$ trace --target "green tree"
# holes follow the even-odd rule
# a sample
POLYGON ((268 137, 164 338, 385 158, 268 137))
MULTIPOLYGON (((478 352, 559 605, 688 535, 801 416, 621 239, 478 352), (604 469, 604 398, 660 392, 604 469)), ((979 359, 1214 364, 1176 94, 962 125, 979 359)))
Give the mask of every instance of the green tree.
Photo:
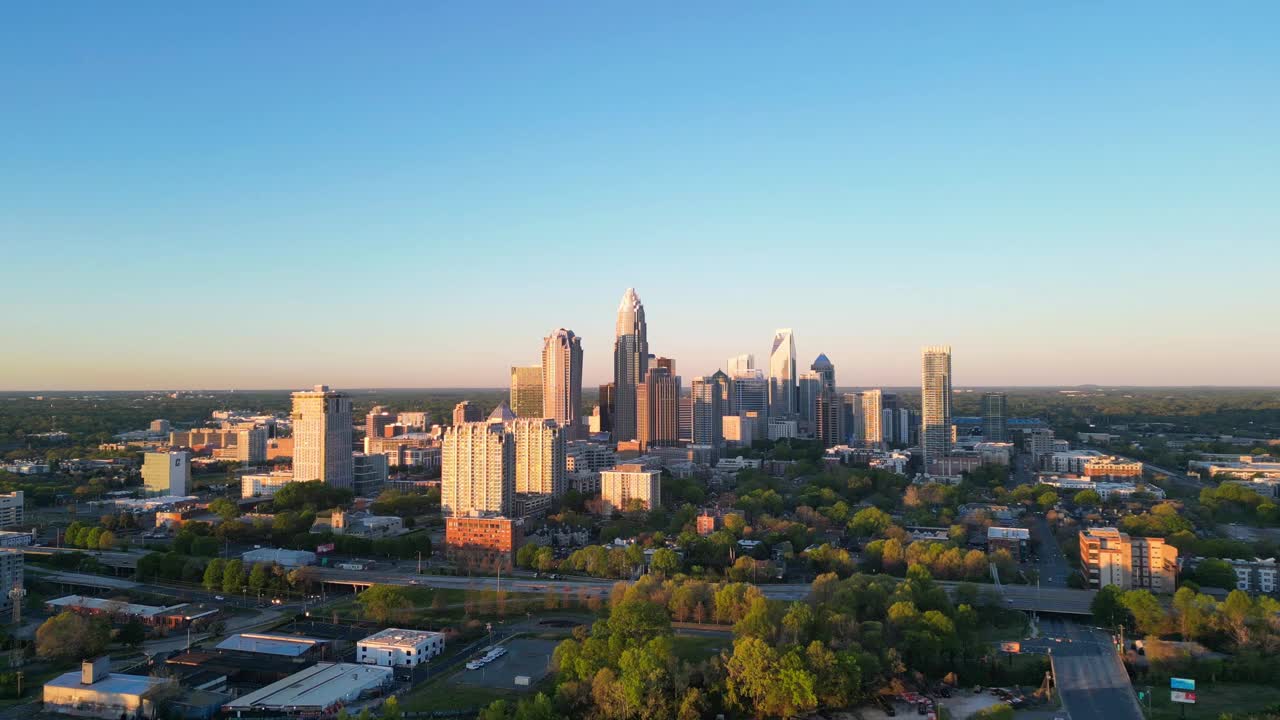
POLYGON ((121 643, 131 647, 136 647, 142 644, 146 639, 146 627, 135 618, 124 625, 118 632, 117 638, 121 643))
POLYGON ((206 566, 203 573, 202 586, 207 590, 212 592, 220 589, 223 581, 223 576, 225 569, 225 561, 219 558, 213 558, 206 566))
POLYGON ((413 604, 405 588, 394 585, 377 584, 370 587, 364 591, 357 597, 357 601, 361 606, 366 617, 380 623, 404 622, 412 616, 413 604))
POLYGON ((271 578, 271 574, 267 564, 263 563, 255 563, 249 575, 248 582, 248 587, 249 591, 255 594, 260 594, 266 587, 271 578))
POLYGON ((679 556, 673 550, 666 548, 660 548, 653 553, 650 566, 652 571, 663 577, 671 577, 679 571, 681 563, 679 556))
POLYGON ((1226 561, 1215 558, 1207 558, 1199 563, 1194 574, 1195 581, 1202 587, 1207 587, 1227 589, 1235 589, 1237 582, 1237 578, 1234 568, 1226 561))
POLYGON ((69 661, 76 661, 98 655, 107 647, 110 639, 110 626, 104 619, 85 617, 69 611, 64 611, 41 624, 36 633, 36 651, 39 656, 62 662, 69 661))
POLYGON ((892 526, 892 519, 886 512, 874 507, 869 507, 858 511, 849 522, 848 529, 853 535, 861 537, 869 537, 879 535, 892 526))
POLYGON ((1168 619, 1165 611, 1159 600, 1149 590, 1135 590, 1125 592, 1122 597, 1122 603, 1132 616, 1135 623, 1135 629, 1140 633, 1146 635, 1160 635, 1163 631, 1168 619))
POLYGON ((208 510, 219 516, 224 522, 233 520, 242 515, 238 504, 225 497, 219 497, 209 503, 208 510))
POLYGON ((1128 616, 1126 609, 1122 601, 1123 593, 1119 588, 1113 585, 1102 587, 1095 596, 1091 604, 1091 612, 1096 622, 1105 627, 1114 628, 1125 622, 1128 616))
POLYGON ((242 561, 238 559, 233 559, 225 562, 221 585, 223 592, 230 593, 236 593, 241 592, 245 585, 245 574, 242 561))
POLYGON ((1082 490, 1074 495, 1073 501, 1076 505, 1084 507, 1096 507, 1102 504, 1102 499, 1100 494, 1093 490, 1082 490))

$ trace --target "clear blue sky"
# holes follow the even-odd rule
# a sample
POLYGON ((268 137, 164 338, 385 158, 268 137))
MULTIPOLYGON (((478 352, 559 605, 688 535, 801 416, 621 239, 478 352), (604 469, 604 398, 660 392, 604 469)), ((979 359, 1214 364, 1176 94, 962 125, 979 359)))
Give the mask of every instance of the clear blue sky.
POLYGON ((752 351, 763 361, 775 327, 793 327, 802 363, 826 351, 843 385, 915 384, 921 344, 953 344, 957 384, 1280 384, 1280 294, 1280 4, 1272 2, 1030 3, 504 3, 31 3, 10 4, 0 24, 0 332, 0 388, 501 386, 509 365, 536 363, 543 335, 562 325, 583 335, 589 384, 609 375, 614 310, 626 286, 635 286, 647 307, 653 352, 675 357, 683 376, 713 371, 730 354, 752 351))

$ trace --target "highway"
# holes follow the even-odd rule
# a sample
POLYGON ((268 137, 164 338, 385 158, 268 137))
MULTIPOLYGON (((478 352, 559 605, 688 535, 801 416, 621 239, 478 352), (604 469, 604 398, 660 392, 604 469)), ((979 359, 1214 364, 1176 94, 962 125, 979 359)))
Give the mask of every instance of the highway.
POLYGON ((1046 619, 1040 622, 1041 639, 1023 641, 1024 652, 1049 652, 1057 689, 1071 720, 1142 720, 1143 715, 1126 670, 1112 643, 1109 633, 1068 620, 1046 619))

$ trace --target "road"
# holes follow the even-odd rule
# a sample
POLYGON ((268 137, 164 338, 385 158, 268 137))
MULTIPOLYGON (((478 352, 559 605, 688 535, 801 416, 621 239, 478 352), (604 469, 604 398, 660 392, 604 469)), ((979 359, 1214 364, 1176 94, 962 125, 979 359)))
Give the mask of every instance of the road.
POLYGON ((1188 486, 1188 487, 1198 489, 1203 487, 1203 483, 1197 478, 1189 476, 1179 472, 1170 470, 1144 462, 1144 472, 1148 471, 1154 474, 1167 476, 1172 482, 1188 486))
POLYGON ((1143 716, 1127 672, 1111 641, 1109 633, 1068 620, 1046 618, 1040 622, 1041 639, 1023 641, 1024 652, 1048 651, 1050 655, 1057 689, 1072 720, 1142 720, 1143 716))
POLYGON ((1064 554, 1045 518, 1041 516, 1034 519, 1031 529, 1037 543, 1039 560, 1037 567, 1039 573, 1041 585, 1047 588, 1067 588, 1067 578, 1072 571, 1064 554))

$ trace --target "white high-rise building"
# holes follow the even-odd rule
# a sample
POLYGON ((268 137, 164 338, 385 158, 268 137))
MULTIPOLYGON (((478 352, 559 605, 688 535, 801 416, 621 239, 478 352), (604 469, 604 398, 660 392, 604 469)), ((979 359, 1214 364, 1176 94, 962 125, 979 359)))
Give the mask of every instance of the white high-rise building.
POLYGON ((25 504, 24 491, 18 490, 12 492, 0 494, 0 527, 9 527, 23 524, 25 520, 25 504))
POLYGON ((191 478, 190 453, 183 451, 174 451, 170 452, 145 452, 142 473, 145 490, 151 494, 184 496, 187 494, 191 478))
POLYGON ((728 376, 733 377, 742 374, 749 374, 755 370, 755 359, 753 354, 741 354, 728 359, 726 371, 728 376))
POLYGON ((637 439, 637 411, 636 388, 647 376, 649 355, 644 307, 634 289, 628 288, 619 306, 617 318, 614 348, 614 386, 613 440, 618 441, 629 441, 637 439))
POLYGON ((793 416, 797 414, 796 387, 796 353, 792 329, 778 329, 774 337, 770 356, 769 379, 769 405, 771 417, 793 416))
POLYGON ((552 419, 518 418, 509 425, 515 441, 515 492, 520 493, 559 496, 567 489, 566 458, 566 438, 562 428, 552 419))
POLYGON ((858 445, 864 447, 878 447, 883 444, 884 440, 882 425, 882 391, 877 389, 852 393, 852 411, 853 426, 852 439, 858 445))
POLYGON ((292 423, 294 443, 293 468, 295 481, 302 482, 319 480, 334 487, 352 489, 354 473, 352 407, 350 398, 344 393, 332 390, 327 385, 316 385, 313 390, 292 393, 292 423))
POLYGON ((515 492, 515 443, 513 434, 501 423, 470 422, 450 427, 446 432, 442 448, 441 508, 445 517, 461 517, 495 515, 510 517, 512 511, 515 492))
POLYGON ((950 346, 929 346, 922 349, 922 405, 920 443, 923 450, 925 463, 945 457, 950 453, 952 441, 951 430, 952 402, 952 358, 950 346))
POLYGON ((580 338, 570 330, 559 328, 545 338, 542 356, 542 394, 543 402, 542 417, 554 419, 575 440, 581 433, 581 398, 583 353, 580 338))
POLYGON ((602 511, 607 515, 615 511, 624 511, 636 501, 646 510, 651 510, 660 504, 660 492, 661 470, 646 470, 642 464, 624 464, 601 472, 602 511))

